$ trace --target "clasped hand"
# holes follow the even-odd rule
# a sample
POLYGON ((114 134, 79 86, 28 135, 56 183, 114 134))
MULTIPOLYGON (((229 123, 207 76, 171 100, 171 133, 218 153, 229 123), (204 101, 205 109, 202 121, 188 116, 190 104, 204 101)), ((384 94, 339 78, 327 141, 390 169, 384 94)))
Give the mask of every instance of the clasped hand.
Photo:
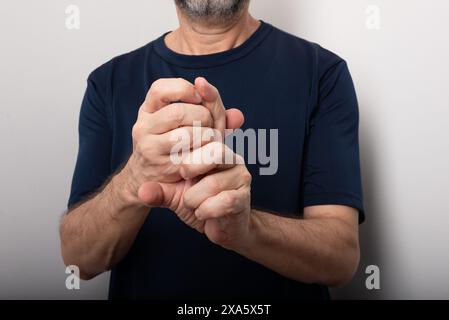
POLYGON ((127 186, 135 201, 150 207, 163 207, 171 209, 186 224, 204 234, 213 242, 226 248, 235 250, 242 246, 249 245, 250 240, 251 204, 250 206, 251 175, 247 169, 242 158, 225 145, 223 139, 226 131, 240 128, 244 121, 243 113, 236 109, 225 110, 218 90, 204 78, 197 78, 193 84, 183 79, 160 79, 153 83, 139 111, 137 120, 132 130, 133 152, 124 170, 127 174, 127 186), (180 161, 174 161, 174 149, 184 151, 180 161), (181 141, 175 137, 188 137, 181 141), (200 132, 199 138, 193 135, 200 132), (208 161, 203 161, 207 157, 208 161))

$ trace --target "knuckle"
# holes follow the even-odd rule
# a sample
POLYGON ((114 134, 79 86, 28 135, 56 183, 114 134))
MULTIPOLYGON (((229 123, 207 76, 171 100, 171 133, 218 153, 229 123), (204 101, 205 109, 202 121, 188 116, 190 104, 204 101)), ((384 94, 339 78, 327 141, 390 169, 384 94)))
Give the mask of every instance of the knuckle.
POLYGON ((236 197, 230 193, 223 193, 222 199, 222 203, 224 207, 228 209, 232 209, 235 206, 236 202, 236 197))
POLYGON ((219 180, 216 176, 208 176, 207 179, 207 184, 212 193, 218 194, 221 190, 221 184, 219 180))
POLYGON ((151 159, 153 155, 154 145, 151 140, 152 140, 151 137, 146 137, 148 138, 143 139, 137 144, 137 148, 136 151, 137 151, 141 154, 144 159, 151 159))
POLYGON ((188 83, 184 78, 180 77, 178 77, 174 78, 174 79, 178 85, 186 85, 188 83))
POLYGON ((132 138, 134 141, 138 141, 141 137, 143 134, 142 126, 138 123, 137 123, 133 125, 132 130, 132 138))
POLYGON ((178 77, 174 79, 174 81, 177 86, 180 89, 184 90, 189 89, 193 87, 192 84, 185 79, 180 77, 178 77))
POLYGON ((242 201, 246 202, 250 201, 251 197, 251 191, 249 187, 248 188, 244 188, 239 191, 239 196, 242 201))
POLYGON ((246 190, 245 188, 245 200, 248 202, 252 201, 251 200, 251 188, 247 188, 246 190))
POLYGON ((186 113, 185 109, 182 104, 174 103, 176 104, 172 104, 167 110, 168 115, 167 116, 169 121, 171 121, 181 124, 185 117, 186 113))
POLYGON ((184 206, 188 209, 194 209, 194 205, 188 192, 186 192, 183 196, 183 200, 184 206))
POLYGON ((145 153, 146 155, 145 148, 145 147, 142 142, 140 142, 136 144, 135 152, 143 159, 145 159, 145 153))
POLYGON ((144 101, 143 102, 140 107, 139 110, 138 114, 140 115, 143 111, 144 110, 148 107, 149 103, 149 93, 147 93, 147 94, 144 101))
POLYGON ((157 79, 159 80, 155 80, 150 87, 149 91, 148 92, 148 97, 160 95, 161 92, 164 84, 165 83, 165 79, 157 79))
POLYGON ((161 78, 156 80, 152 83, 152 84, 150 88, 150 90, 153 89, 158 90, 156 89, 160 88, 163 83, 165 83, 165 79, 161 78))
POLYGON ((245 185, 251 185, 252 179, 252 175, 248 172, 246 168, 245 167, 244 171, 241 176, 242 176, 242 179, 245 185))

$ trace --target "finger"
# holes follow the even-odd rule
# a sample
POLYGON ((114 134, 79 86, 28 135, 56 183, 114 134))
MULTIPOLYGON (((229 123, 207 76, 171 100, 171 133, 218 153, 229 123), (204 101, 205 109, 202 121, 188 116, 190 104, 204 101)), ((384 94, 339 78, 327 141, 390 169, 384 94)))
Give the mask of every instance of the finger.
POLYGON ((239 214, 244 211, 247 207, 250 200, 250 193, 248 188, 244 188, 239 190, 234 190, 222 191, 217 195, 209 198, 202 203, 199 208, 195 209, 195 215, 199 220, 203 220, 219 218, 226 216, 239 214))
POLYGON ((161 134, 180 127, 189 126, 213 127, 213 121, 211 113, 203 106, 183 103, 173 103, 151 114, 145 113, 142 116, 142 125, 146 127, 146 132, 152 134, 161 134))
POLYGON ((171 103, 181 101, 185 103, 196 104, 201 104, 202 98, 198 93, 194 85, 182 78, 170 78, 168 79, 160 79, 155 81, 151 86, 148 92, 145 100, 141 108, 143 111, 152 113, 171 103))
POLYGON ((188 156, 190 149, 197 149, 209 143, 222 140, 221 134, 215 129, 203 127, 181 127, 160 135, 155 135, 154 140, 159 154, 167 155, 173 153, 178 154, 181 152, 185 152, 184 156, 188 156))
POLYGON ((231 149, 221 142, 211 142, 188 153, 182 161, 180 169, 180 175, 187 180, 209 172, 214 169, 225 169, 233 167, 238 164, 244 164, 244 161, 242 157, 234 153, 231 149))
POLYGON ((211 113, 214 120, 214 128, 218 130, 224 134, 224 130, 226 129, 226 115, 224 106, 219 93, 218 89, 209 83, 206 79, 202 77, 198 77, 195 81, 195 87, 198 92, 202 98, 202 103, 211 113))
POLYGON ((185 192, 183 200, 184 199, 185 206, 191 209, 196 209, 207 199, 218 194, 223 191, 239 189, 244 186, 250 185, 251 181, 251 176, 243 165, 239 165, 232 168, 207 175, 185 192))
MULTIPOLYGON (((211 113, 204 106, 191 104, 179 103, 173 103, 153 113, 139 111, 139 119, 133 127, 133 139, 138 140, 143 136, 147 134, 160 134, 165 133, 180 127, 191 126, 191 127, 198 126, 211 128, 213 125, 213 121, 211 113)), ((226 134, 231 134, 234 129, 240 128, 244 121, 243 115, 238 109, 231 109, 226 110, 227 126, 226 134)))
POLYGON ((237 129, 239 128, 243 125, 244 121, 244 117, 243 113, 240 110, 234 108, 226 110, 226 129, 237 129))

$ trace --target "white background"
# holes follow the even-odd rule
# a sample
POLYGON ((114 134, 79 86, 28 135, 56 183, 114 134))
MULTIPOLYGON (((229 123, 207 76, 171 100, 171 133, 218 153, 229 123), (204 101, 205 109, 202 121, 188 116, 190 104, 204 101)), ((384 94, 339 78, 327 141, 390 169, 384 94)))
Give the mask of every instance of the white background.
MULTIPOLYGON (((361 114, 361 146, 367 220, 361 227, 362 259, 358 275, 350 285, 332 292, 336 298, 396 299, 419 298, 449 298, 449 213, 447 207, 449 148, 449 89, 448 0, 285 0, 281 1, 253 0, 252 11, 254 15, 289 32, 318 43, 340 55, 348 61, 358 92, 361 114), (368 291, 365 287, 365 268, 370 264, 379 265, 381 273, 381 291, 368 291), (368 5, 378 5, 381 14, 379 31, 366 28, 368 5)), ((66 205, 77 149, 77 125, 79 108, 88 73, 114 56, 138 48, 178 25, 172 0, 136 0, 130 1, 80 0, 71 2, 64 0, 2 0, 0 7, 0 262, 0 298, 106 298, 109 275, 103 275, 89 282, 82 282, 80 291, 68 291, 65 287, 65 271, 59 252, 58 223, 66 205), (81 30, 67 30, 65 26, 65 9, 71 3, 81 8, 81 30)))

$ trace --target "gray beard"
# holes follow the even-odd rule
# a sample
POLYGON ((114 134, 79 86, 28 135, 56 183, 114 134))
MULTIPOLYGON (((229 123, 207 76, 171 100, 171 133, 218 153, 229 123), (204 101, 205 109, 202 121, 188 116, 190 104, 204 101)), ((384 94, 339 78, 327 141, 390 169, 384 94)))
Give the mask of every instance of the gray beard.
POLYGON ((238 18, 250 0, 175 0, 176 5, 181 11, 184 14, 191 20, 195 22, 212 25, 220 25, 232 22, 238 18))

